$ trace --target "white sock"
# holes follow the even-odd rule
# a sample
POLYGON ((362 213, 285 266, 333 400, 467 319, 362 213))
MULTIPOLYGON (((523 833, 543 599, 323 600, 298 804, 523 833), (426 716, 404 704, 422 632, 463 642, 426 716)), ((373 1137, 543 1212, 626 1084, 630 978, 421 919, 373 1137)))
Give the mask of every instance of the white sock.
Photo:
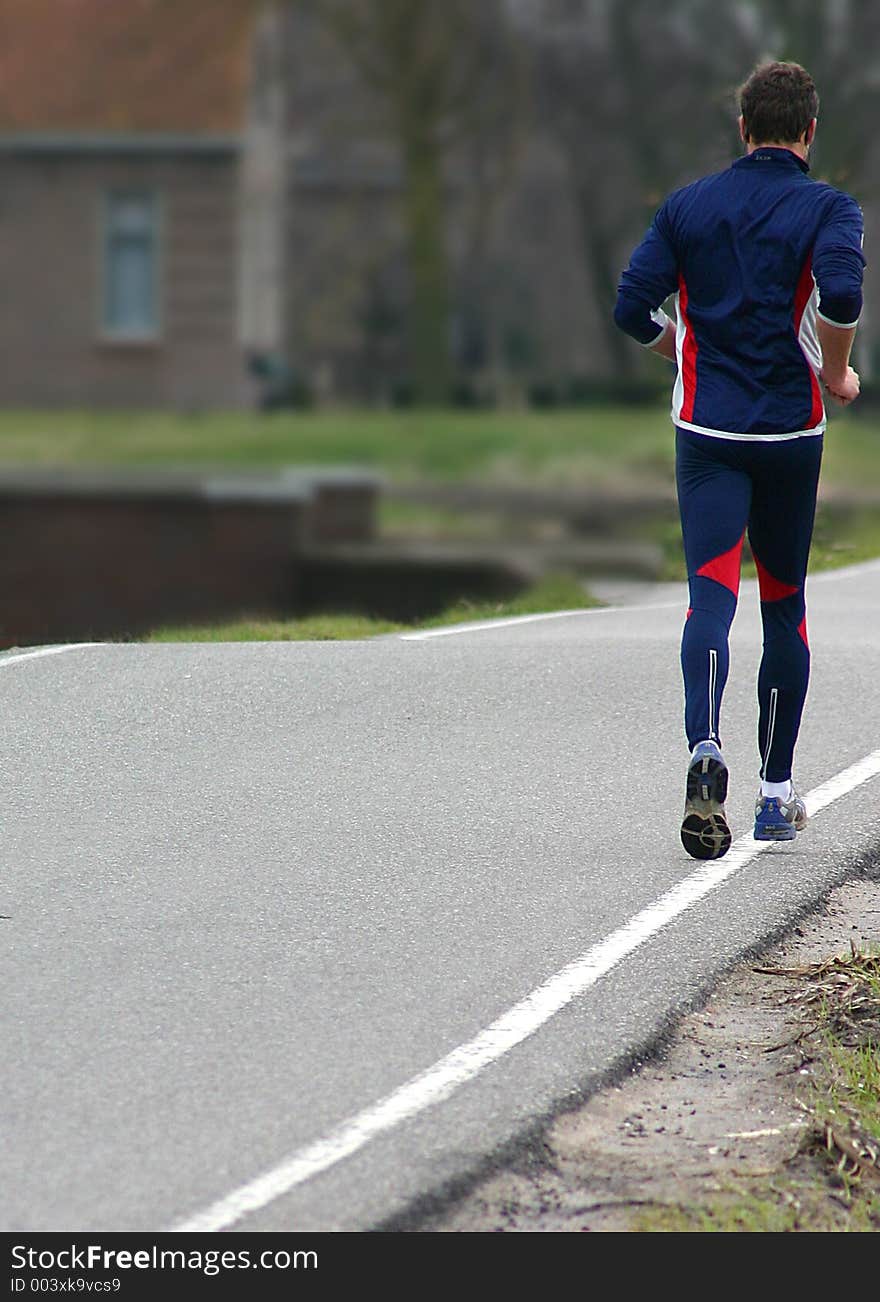
POLYGON ((761 792, 763 797, 774 797, 786 801, 791 797, 792 791, 792 785, 790 779, 783 782, 769 782, 762 779, 761 784, 761 792))

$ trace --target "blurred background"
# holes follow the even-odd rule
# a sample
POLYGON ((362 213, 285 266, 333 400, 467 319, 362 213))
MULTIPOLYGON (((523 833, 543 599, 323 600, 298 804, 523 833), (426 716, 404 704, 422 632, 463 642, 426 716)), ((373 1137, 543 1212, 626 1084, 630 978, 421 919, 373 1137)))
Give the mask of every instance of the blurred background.
POLYGON ((70 636, 144 636, 164 622, 349 610, 393 620, 423 618, 451 602, 506 599, 550 578, 561 580, 538 602, 573 603, 588 579, 682 577, 671 482, 670 369, 615 330, 611 314, 619 272, 665 193, 738 155, 736 87, 761 59, 793 58, 813 72, 822 102, 811 171, 856 195, 866 213, 866 304, 855 348, 864 397, 831 431, 815 563, 828 564, 880 553, 876 395, 878 291, 870 269, 877 225, 880 7, 869 0, 198 0, 0 0, 0 345, 0 511, 7 545, 0 566, 0 639, 4 644, 70 636), (255 531, 266 536, 252 556, 244 554, 255 531))

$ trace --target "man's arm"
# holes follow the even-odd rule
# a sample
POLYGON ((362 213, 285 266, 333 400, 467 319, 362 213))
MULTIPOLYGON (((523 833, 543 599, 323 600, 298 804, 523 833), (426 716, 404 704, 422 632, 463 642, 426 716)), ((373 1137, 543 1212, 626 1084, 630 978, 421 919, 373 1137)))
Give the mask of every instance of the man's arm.
POLYGON ((817 323, 817 335, 822 354, 821 378, 830 397, 840 405, 847 405, 859 396, 860 386, 858 374, 849 364, 851 350, 856 331, 855 327, 842 327, 834 325, 819 316, 817 323))
POLYGON ((671 361, 675 358, 673 325, 660 306, 678 286, 678 263, 673 244, 665 203, 657 213, 645 237, 633 253, 628 266, 621 276, 614 316, 616 325, 638 342, 671 361))
POLYGON ((865 260, 862 252, 863 220, 860 208, 850 196, 840 193, 835 196, 835 203, 817 238, 813 253, 813 272, 819 292, 819 307, 817 315, 817 335, 822 354, 821 378, 830 396, 841 405, 846 405, 859 395, 859 377, 848 362, 862 305, 862 277, 865 260))

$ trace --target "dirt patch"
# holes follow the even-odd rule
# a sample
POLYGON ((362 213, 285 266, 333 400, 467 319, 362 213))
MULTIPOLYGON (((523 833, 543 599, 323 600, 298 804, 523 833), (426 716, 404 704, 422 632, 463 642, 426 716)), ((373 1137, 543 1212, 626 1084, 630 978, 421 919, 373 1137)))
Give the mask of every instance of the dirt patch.
MULTIPOLYGON (((445 1212, 420 1223, 426 1231, 629 1231, 650 1208, 708 1203, 750 1189, 755 1180, 796 1171, 813 1125, 801 1105, 813 1070, 798 1038, 805 1027, 796 993, 797 978, 758 972, 756 960, 739 966, 721 982, 703 1009, 682 1018, 663 1056, 554 1121, 544 1135, 542 1151, 490 1176, 445 1212)), ((763 955, 759 965, 793 969, 839 953, 880 944, 880 882, 861 879, 836 889, 823 908, 763 955)), ((821 1195, 829 1201, 829 1228, 838 1228, 842 1206, 832 1180, 821 1195)))

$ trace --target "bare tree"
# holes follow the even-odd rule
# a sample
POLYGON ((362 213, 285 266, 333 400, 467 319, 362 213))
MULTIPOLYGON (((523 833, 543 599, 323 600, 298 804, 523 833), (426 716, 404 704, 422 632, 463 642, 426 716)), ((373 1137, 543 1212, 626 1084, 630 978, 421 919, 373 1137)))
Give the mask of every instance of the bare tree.
POLYGON ((733 138, 732 87, 753 55, 752 25, 738 7, 717 6, 710 0, 684 0, 661 6, 650 0, 545 0, 528 11, 540 127, 553 136, 566 161, 580 229, 585 264, 590 274, 607 353, 617 375, 630 375, 638 364, 638 354, 613 325, 612 312, 622 252, 637 238, 666 191, 713 165, 725 165, 733 138))
POLYGON ((820 125, 812 158, 813 171, 822 178, 847 189, 860 198, 870 198, 877 188, 875 169, 871 166, 875 145, 878 91, 880 87, 880 9, 875 0, 755 0, 754 8, 761 25, 762 53, 765 57, 796 60, 811 72, 820 94, 820 125))
POLYGON ((293 0, 313 9, 330 29, 365 84, 383 104, 387 123, 399 147, 403 174, 402 205, 407 244, 410 285, 410 343, 413 377, 421 401, 447 400, 451 379, 450 338, 451 288, 446 226, 446 191, 449 160, 465 142, 481 132, 504 133, 515 118, 516 48, 507 37, 502 0, 375 0, 293 0))

